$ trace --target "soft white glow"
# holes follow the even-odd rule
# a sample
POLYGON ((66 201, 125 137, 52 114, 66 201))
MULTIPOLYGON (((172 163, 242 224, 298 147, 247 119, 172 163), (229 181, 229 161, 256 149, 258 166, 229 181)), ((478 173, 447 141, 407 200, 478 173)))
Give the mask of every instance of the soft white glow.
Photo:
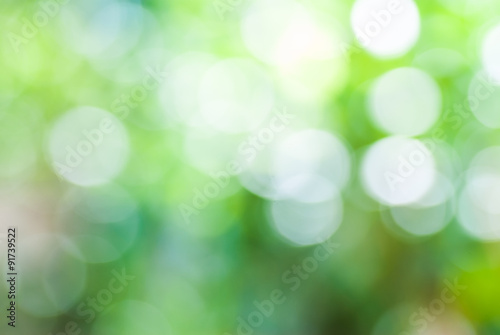
POLYGON ((316 203, 329 200, 337 196, 338 191, 334 184, 330 181, 318 175, 310 174, 301 174, 287 179, 277 186, 281 197, 288 198, 292 197, 294 199, 303 203, 316 203))
POLYGON ((495 79, 497 83, 500 82, 500 24, 498 24, 489 31, 486 35, 483 41, 483 46, 481 50, 482 56, 483 65, 485 68, 487 73, 495 79))
POLYGON ((489 241, 500 240, 500 211, 498 208, 498 198, 500 195, 500 147, 490 147, 482 151, 475 156, 467 173, 466 183, 461 193, 460 198, 458 216, 459 221, 463 228, 470 234, 476 238, 489 241))
POLYGON ((370 147, 363 158, 361 170, 361 177, 366 191, 375 199, 384 204, 391 205, 398 205, 414 203, 418 201, 433 187, 436 177, 435 161, 431 152, 427 149, 423 143, 417 140, 397 136, 381 139, 370 147))
POLYGON ((487 213, 494 214, 500 214, 500 206, 498 205, 498 201, 500 194, 500 173, 492 174, 486 174, 471 175, 467 189, 470 194, 470 197, 476 206, 487 213))
POLYGON ((369 52, 378 57, 396 57, 405 54, 416 42, 420 33, 420 17, 418 9, 413 0, 357 0, 354 4, 351 14, 351 25, 356 37, 363 47, 369 52))
POLYGON ((420 70, 412 68, 399 68, 386 73, 376 80, 370 92, 369 100, 371 116, 376 124, 383 130, 391 134, 413 136, 421 134, 425 132, 435 123, 439 116, 441 107, 441 95, 439 87, 431 77, 424 72, 420 70))
POLYGON ((218 130, 229 133, 237 133, 250 131, 261 125, 272 109, 274 104, 274 92, 272 82, 264 70, 255 62, 249 59, 227 59, 217 63, 206 72, 202 80, 199 94, 201 113, 208 124, 218 130))
POLYGON ((334 135, 325 131, 313 129, 302 130, 291 135, 278 144, 274 159, 274 171, 278 183, 299 174, 317 174, 329 181, 339 189, 343 188, 349 180, 351 163, 350 162, 350 155, 343 142, 334 135))
POLYGON ((99 185, 110 181, 119 174, 127 162, 129 154, 129 142, 126 129, 116 117, 108 112, 97 108, 89 107, 78 107, 67 112, 58 119, 50 132, 48 147, 49 155, 53 168, 59 176, 72 183, 83 186, 99 185))
POLYGON ((434 234, 442 230, 449 221, 451 217, 448 207, 445 203, 430 207, 392 207, 390 209, 392 217, 397 224, 402 228, 413 235, 422 236, 434 234))
POLYGON ((350 158, 349 153, 341 141, 331 134, 325 131, 313 129, 309 129, 294 133, 287 137, 276 145, 273 160, 271 178, 267 184, 267 188, 258 188, 265 191, 263 195, 275 200, 271 205, 271 218, 274 228, 284 237, 295 244, 302 245, 309 245, 321 242, 327 239, 338 229, 343 217, 343 203, 339 190, 346 185, 349 178, 350 168, 350 158))
POLYGON ((432 187, 429 190, 415 205, 422 207, 431 207, 443 204, 453 198, 455 193, 455 187, 451 182, 448 177, 438 172, 432 187))
POLYGON ((458 220, 462 227, 472 236, 479 239, 487 241, 493 241, 500 240, 500 215, 486 212, 476 205, 474 200, 471 196, 471 193, 476 193, 473 186, 467 185, 463 192, 461 194, 458 206, 458 220))
POLYGON ((284 134, 276 138, 274 142, 265 147, 250 164, 245 165, 246 169, 239 175, 240 183, 251 192, 268 199, 282 199, 290 197, 293 189, 300 188, 304 190, 302 202, 309 197, 315 199, 319 197, 330 198, 326 195, 332 193, 332 188, 340 190, 345 187, 350 178, 351 160, 350 154, 343 141, 327 131, 313 129, 308 129, 284 134))
POLYGON ((449 222, 453 216, 454 212, 454 201, 453 197, 454 191, 453 186, 445 175, 437 174, 433 187, 416 202, 410 205, 402 206, 395 206, 390 208, 391 215, 395 223, 404 230, 411 234, 418 236, 425 236, 437 233, 443 229, 449 222))
POLYGON ((329 200, 320 202, 310 202, 306 203, 293 199, 286 199, 273 202, 270 209, 272 223, 277 232, 291 242, 298 245, 310 245, 322 242, 326 240, 339 228, 343 215, 342 199, 336 190, 332 188, 328 192, 332 192, 329 200))
POLYGON ((500 128, 500 114, 499 110, 500 102, 500 86, 496 85, 488 75, 483 72, 478 72, 471 81, 469 88, 468 98, 470 109, 478 120, 487 127, 495 129, 500 128))
POLYGON ((500 83, 500 24, 497 24, 487 33, 484 39, 481 52, 483 65, 489 75, 494 78, 497 83, 500 83))
POLYGON ((494 146, 484 149, 476 154, 470 165, 469 175, 490 174, 495 174, 500 173, 500 146, 494 146))
POLYGON ((253 55, 265 62, 282 67, 292 67, 305 60, 324 60, 342 56, 342 50, 339 46, 345 41, 339 29, 340 25, 335 25, 335 19, 324 14, 315 13, 297 2, 290 0, 281 0, 271 1, 257 0, 252 2, 242 22, 242 31, 243 41, 253 55))
MULTIPOLYGON (((351 50, 351 39, 334 17, 324 12, 319 13, 306 7, 306 3, 301 4, 292 0, 278 0, 274 1, 256 0, 250 3, 242 22, 242 37, 246 47, 254 56, 271 65, 277 70, 279 83, 287 95, 298 101, 316 102, 320 99, 326 99, 326 95, 336 92, 344 86, 348 78, 348 60, 351 50)), ((341 7, 340 3, 332 5, 336 7, 341 7)))

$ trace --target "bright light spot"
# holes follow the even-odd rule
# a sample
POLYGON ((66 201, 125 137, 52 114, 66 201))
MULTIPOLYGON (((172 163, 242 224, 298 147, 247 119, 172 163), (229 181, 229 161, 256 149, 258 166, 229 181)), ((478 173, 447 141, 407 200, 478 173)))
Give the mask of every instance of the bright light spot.
POLYGON ((487 241, 500 240, 500 211, 498 208, 498 198, 500 194, 500 146, 485 149, 476 155, 471 164, 467 173, 466 184, 460 196, 459 210, 458 215, 459 221, 463 228, 474 237, 487 241))
POLYGON ((91 107, 78 107, 67 112, 57 120, 50 133, 48 149, 52 165, 57 174, 61 177, 72 183, 83 186, 99 185, 110 181, 119 174, 127 162, 129 154, 129 144, 128 135, 124 126, 115 116, 103 110, 91 107))
POLYGON ((262 192, 258 195, 274 199, 270 207, 271 219, 276 230, 288 240, 295 244, 302 245, 309 245, 322 242, 327 239, 338 229, 343 217, 343 205, 340 190, 348 182, 350 174, 350 156, 348 151, 340 140, 328 132, 314 129, 309 129, 294 133, 278 143, 274 149, 269 176, 260 175, 262 184, 267 186, 251 188, 262 192))
MULTIPOLYGON (((273 202, 270 206, 271 219, 274 227, 278 233, 293 243, 299 245, 310 245, 323 242, 329 238, 339 228, 343 215, 343 203, 339 193, 333 188, 328 189, 328 200, 319 202, 312 202, 313 198, 306 199, 307 203, 300 201, 305 199, 299 196, 297 200, 292 198, 273 202)), ((326 194, 321 194, 324 190, 315 191, 318 196, 316 199, 320 200, 326 194)))
POLYGON ((369 195, 380 202, 387 205, 399 205, 416 203, 433 187, 436 177, 435 161, 432 154, 423 143, 417 140, 401 137, 389 137, 378 141, 369 148, 362 161, 361 176, 365 189, 369 195))
POLYGON ((314 106, 328 99, 343 88, 348 80, 348 73, 349 67, 344 59, 334 59, 322 61, 310 60, 301 62, 300 64, 291 68, 279 68, 279 84, 283 89, 294 104, 304 104, 307 106, 314 106))
POLYGON ((492 81, 485 73, 479 71, 470 83, 468 98, 470 109, 481 123, 487 127, 495 129, 500 128, 500 115, 499 111, 500 101, 500 86, 496 85, 492 81))
POLYGON ((304 199, 310 197, 314 198, 318 197, 318 192, 322 194, 330 194, 332 188, 340 190, 345 187, 350 177, 351 160, 349 152, 344 143, 340 139, 328 132, 314 129, 308 129, 289 134, 279 138, 271 145, 262 152, 258 153, 257 157, 239 176, 241 184, 250 191, 262 197, 275 200, 289 197, 292 189, 299 187, 308 192, 303 194, 304 199))
POLYGON ((199 95, 201 112, 206 122, 215 129, 229 133, 237 133, 250 131, 261 125, 274 106, 274 91, 272 82, 264 70, 254 61, 245 59, 227 59, 217 63, 206 72, 201 83, 199 95))
POLYGON ((324 14, 314 13, 295 1, 289 0, 266 1, 258 0, 252 3, 242 23, 242 33, 245 44, 253 55, 265 62, 282 67, 292 67, 305 60, 325 60, 344 55, 340 47, 344 38, 340 31, 340 25, 335 25, 335 19, 324 14))
POLYGON ((343 188, 349 180, 351 164, 349 152, 343 142, 335 136, 325 131, 313 129, 309 129, 294 133, 278 144, 275 155, 274 162, 274 171, 278 184, 292 177, 301 174, 316 174, 324 178, 339 189, 343 188))
POLYGON ((418 201, 415 205, 422 207, 430 207, 439 205, 444 203, 452 199, 455 193, 455 189, 454 186, 449 179, 444 174, 438 173, 432 188, 418 201))
POLYGON ((309 129, 290 133, 276 139, 276 142, 263 149, 250 164, 245 165, 244 171, 238 176, 242 185, 251 192, 267 199, 285 199, 293 195, 293 190, 299 188, 304 190, 301 201, 308 202, 308 196, 315 201, 322 197, 326 199, 330 197, 334 189, 339 190, 345 187, 350 178, 351 158, 348 150, 343 142, 335 136, 323 130, 309 129))
POLYGON ((458 207, 458 219, 462 227, 472 236, 481 240, 490 241, 500 240, 500 215, 486 212, 475 203, 476 201, 472 198, 472 194, 477 194, 478 192, 476 185, 472 184, 467 184, 460 197, 458 207))
POLYGON ((469 180, 468 188, 466 189, 470 192, 470 196, 475 205, 483 211, 490 214, 500 214, 500 208, 498 205, 498 201, 500 194, 500 174, 484 174, 473 177, 469 180))
POLYGON ((497 83, 500 83, 500 24, 498 24, 489 31, 486 35, 483 41, 482 50, 482 59, 483 65, 489 75, 494 78, 497 83))
POLYGON ((383 130, 391 134, 411 136, 423 134, 435 123, 439 116, 441 107, 441 95, 439 87, 431 77, 424 72, 413 68, 399 68, 386 73, 376 80, 370 92, 369 100, 371 115, 375 123, 383 130))
POLYGON ((341 188, 345 187, 350 177, 350 155, 343 142, 329 132, 313 129, 307 129, 290 134, 279 139, 239 176, 241 184, 250 191, 264 198, 274 200, 270 206, 270 220, 278 233, 293 243, 299 245, 309 245, 322 242, 327 239, 338 229, 343 217, 343 204, 340 192, 341 188))
POLYGON ((418 9, 413 0, 357 0, 352 8, 351 17, 351 25, 357 39, 367 51, 378 57, 384 58, 401 56, 407 52, 416 42, 420 33, 420 17, 418 9))
POLYGON ((337 196, 337 189, 330 181, 318 175, 306 174, 301 174, 288 179, 278 186, 279 194, 283 197, 288 198, 293 197, 294 199, 303 203, 316 203, 326 201, 337 196))
POLYGON ((242 22, 242 37, 247 48, 254 56, 276 68, 279 74, 279 82, 289 96, 300 101, 315 101, 342 88, 347 80, 348 69, 347 62, 350 55, 351 43, 342 26, 332 17, 325 13, 315 12, 292 0, 279 0, 273 1, 257 0, 252 2, 242 22))

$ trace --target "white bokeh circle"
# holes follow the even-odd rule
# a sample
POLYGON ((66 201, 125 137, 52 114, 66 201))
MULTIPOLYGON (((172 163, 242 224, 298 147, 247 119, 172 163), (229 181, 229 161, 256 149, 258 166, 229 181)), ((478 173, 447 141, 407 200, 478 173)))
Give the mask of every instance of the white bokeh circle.
POLYGON ((500 86, 497 85, 487 73, 480 71, 474 76, 469 85, 468 98, 469 106, 475 117, 485 126, 489 128, 496 129, 500 128, 500 115, 499 111, 500 101, 500 86))
POLYGON ((369 105, 370 115, 377 126, 388 133, 398 135, 414 136, 424 133, 432 127, 439 117, 442 103, 441 93, 438 85, 429 75, 422 71, 414 68, 399 68, 386 73, 377 79, 370 90, 369 101, 369 105))
POLYGON ((487 32, 484 38, 481 50, 481 57, 483 65, 487 73, 495 79, 497 83, 500 83, 500 25, 499 23, 487 32))
POLYGON ((401 56, 407 52, 416 42, 420 33, 420 16, 418 8, 413 0, 357 0, 354 4, 351 13, 351 25, 356 37, 363 47, 370 53, 381 58, 389 58, 401 56))
POLYGON ((57 119, 49 134, 48 149, 49 158, 55 171, 59 176, 74 184, 86 186, 105 184, 115 178, 123 169, 129 157, 129 141, 127 132, 121 121, 112 114, 104 110, 86 106, 72 109, 57 119))
POLYGON ((414 139, 397 136, 380 139, 368 149, 363 158, 361 169, 361 176, 364 187, 368 194, 383 204, 388 205, 399 205, 416 203, 433 187, 436 177, 435 160, 431 151, 420 141, 414 139))

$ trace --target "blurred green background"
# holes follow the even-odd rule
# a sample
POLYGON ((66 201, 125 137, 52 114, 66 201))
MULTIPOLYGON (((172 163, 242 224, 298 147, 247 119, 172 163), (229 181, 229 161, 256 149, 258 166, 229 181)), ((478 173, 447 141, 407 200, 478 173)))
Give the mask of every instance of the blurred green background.
POLYGON ((497 205, 500 187, 500 25, 500 2, 493 0, 386 1, 374 0, 240 0, 130 1, 119 0, 19 1, 1 0, 2 37, 0 47, 0 216, 2 240, 1 334, 183 335, 266 334, 309 335, 500 334, 500 212, 497 205), (8 226, 17 227, 17 263, 16 328, 7 325, 8 288, 6 235, 8 226))

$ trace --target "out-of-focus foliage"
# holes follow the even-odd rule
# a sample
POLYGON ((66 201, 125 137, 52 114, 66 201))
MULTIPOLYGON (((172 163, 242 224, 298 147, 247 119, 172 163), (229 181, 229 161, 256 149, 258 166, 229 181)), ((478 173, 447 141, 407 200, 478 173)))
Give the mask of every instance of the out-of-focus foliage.
MULTIPOLYGON (((9 327, 2 313, 1 334, 184 335, 265 334, 366 334, 383 335, 500 334, 500 316, 497 302, 500 297, 500 212, 497 205, 500 186, 500 3, 496 0, 382 1, 300 0, 201 0, 167 1, 79 0, 1 1, 0 10, 2 37, 0 44, 0 220, 3 235, 9 226, 18 227, 18 287, 16 328, 9 327)), ((4 279, 0 291, 3 311, 9 287, 4 279)), ((3 279, 6 257, 1 256, 3 279)))

